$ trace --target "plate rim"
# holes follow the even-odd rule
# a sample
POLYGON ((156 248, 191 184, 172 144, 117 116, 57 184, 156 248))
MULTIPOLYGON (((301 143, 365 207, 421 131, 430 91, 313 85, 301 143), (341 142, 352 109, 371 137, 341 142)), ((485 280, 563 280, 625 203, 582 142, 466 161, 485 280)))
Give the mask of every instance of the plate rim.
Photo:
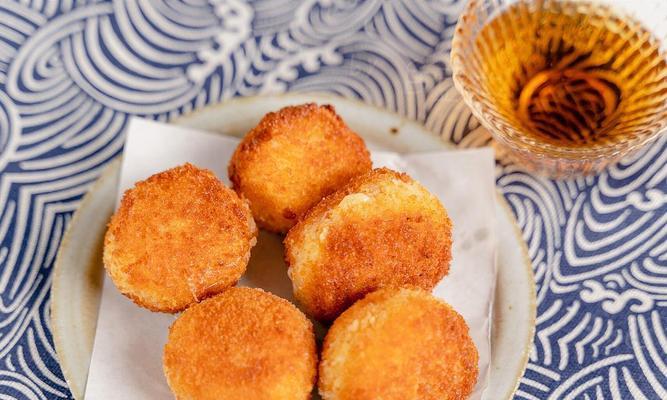
MULTIPOLYGON (((93 183, 82 198, 73 215, 59 245, 55 260, 51 277, 50 310, 50 321, 51 334, 53 339, 55 352, 58 363, 70 391, 75 399, 79 398, 75 392, 81 391, 78 393, 81 399, 85 390, 85 381, 83 387, 79 387, 78 384, 71 384, 77 380, 72 379, 70 364, 62 358, 63 350, 65 348, 64 341, 64 335, 60 330, 58 320, 59 322, 60 306, 54 301, 60 297, 57 294, 61 289, 62 276, 64 268, 64 254, 68 251, 68 247, 72 240, 73 231, 72 227, 75 226, 82 217, 83 210, 87 209, 97 193, 107 184, 107 180, 115 178, 120 169, 122 154, 110 160, 105 166, 97 179, 93 183)), ((98 305, 96 315, 99 315, 99 303, 98 305)))
POLYGON ((496 187, 496 194, 498 203, 508 216, 510 217, 514 235, 520 244, 520 250, 524 261, 523 266, 527 275, 531 278, 529 287, 530 291, 529 319, 530 321, 529 339, 522 352, 522 369, 515 378, 515 384, 513 388, 505 394, 504 399, 511 399, 520 386, 521 380, 527 367, 534 342, 536 331, 537 305, 537 292, 532 261, 529 255, 528 245, 523 238, 523 234, 507 200, 499 189, 496 187))
MULTIPOLYGON (((69 224, 59 247, 53 269, 52 276, 50 326, 57 358, 64 377, 74 398, 83 398, 85 391, 85 381, 81 388, 71 383, 76 381, 71 375, 69 361, 62 357, 64 345, 64 335, 57 322, 59 314, 57 300, 61 287, 61 283, 64 266, 64 254, 72 243, 73 227, 80 223, 81 215, 93 200, 94 196, 107 181, 119 174, 122 156, 121 154, 108 162, 99 176, 83 197, 69 224), (81 392, 77 396, 72 388, 81 392)), ((178 125, 186 125, 206 113, 213 112, 218 109, 245 103, 278 101, 340 102, 400 120, 401 126, 409 125, 427 137, 431 137, 441 146, 451 150, 458 149, 455 145, 442 139, 439 134, 430 131, 418 121, 406 117, 389 110, 366 103, 358 99, 352 99, 326 93, 312 92, 314 93, 289 93, 276 95, 240 97, 230 99, 196 109, 172 119, 168 123, 178 125)), ((496 201, 511 223, 516 241, 520 244, 520 249, 524 273, 528 279, 530 298, 528 306, 529 336, 522 349, 520 369, 516 371, 513 387, 501 398, 510 399, 517 389, 528 364, 536 330, 536 288, 533 269, 527 246, 515 216, 500 190, 496 186, 496 201)), ((95 315, 99 315, 99 305, 95 315)), ((490 325, 495 325, 495 317, 490 325)))

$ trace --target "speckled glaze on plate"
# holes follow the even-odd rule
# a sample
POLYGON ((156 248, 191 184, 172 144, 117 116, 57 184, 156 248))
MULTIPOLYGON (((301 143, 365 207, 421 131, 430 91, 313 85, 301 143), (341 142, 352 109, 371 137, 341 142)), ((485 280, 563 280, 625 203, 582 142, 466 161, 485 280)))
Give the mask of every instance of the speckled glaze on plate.
MULTIPOLYGON (((75 398, 83 399, 93 343, 102 283, 102 241, 107 222, 113 211, 121 163, 113 161, 83 200, 73 218, 60 247, 53 275, 51 324, 56 349, 63 372, 75 398)), ((499 193, 497 200, 498 278, 496 288, 492 332, 492 356, 490 380, 485 399, 491 400, 511 398, 525 369, 535 330, 535 290, 533 274, 527 248, 515 219, 503 197, 499 193)), ((240 98, 207 107, 173 121, 177 124, 228 135, 241 136, 256 124, 264 114, 287 105, 313 102, 333 104, 349 126, 363 137, 371 149, 393 151, 402 153, 453 148, 420 125, 394 114, 357 101, 327 95, 296 94, 275 96, 240 98)))

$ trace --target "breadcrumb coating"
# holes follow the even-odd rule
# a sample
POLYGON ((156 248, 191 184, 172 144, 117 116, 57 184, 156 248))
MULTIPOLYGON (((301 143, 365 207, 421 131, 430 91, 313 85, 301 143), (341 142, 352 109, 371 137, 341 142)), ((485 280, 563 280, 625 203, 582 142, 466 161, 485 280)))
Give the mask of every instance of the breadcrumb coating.
POLYGON ((352 179, 347 185, 324 199, 314 207, 289 232, 285 239, 285 253, 295 296, 310 315, 321 320, 332 320, 353 303, 368 293, 381 287, 411 285, 431 290, 448 272, 451 255, 451 222, 439 200, 408 175, 381 168, 352 179))
POLYGON ((164 350, 164 371, 169 385, 178 400, 232 400, 247 399, 270 400, 300 400, 309 399, 316 378, 317 360, 316 347, 312 324, 294 305, 283 299, 259 289, 235 287, 189 308, 174 322, 169 331, 168 340, 164 350))
POLYGON ((235 190, 249 201, 254 216, 259 226, 270 231, 284 233, 296 223, 297 219, 322 198, 344 184, 351 178, 371 169, 370 155, 362 139, 348 128, 341 118, 337 115, 333 106, 310 104, 291 106, 266 114, 259 124, 247 134, 235 151, 229 165, 229 176, 235 190))
POLYGON ((242 200, 234 191, 228 188, 210 171, 187 164, 151 176, 125 192, 119 207, 109 224, 104 243, 104 266, 119 291, 141 306, 154 311, 177 312, 202 299, 219 292, 235 284, 244 272, 250 256, 251 249, 256 243, 257 229, 246 201, 242 200))
POLYGON ((431 400, 463 400, 471 394, 478 376, 478 354, 463 318, 448 305, 425 291, 414 288, 385 288, 372 293, 357 302, 343 313, 333 324, 324 341, 318 386, 323 400, 404 400, 408 399, 431 400))

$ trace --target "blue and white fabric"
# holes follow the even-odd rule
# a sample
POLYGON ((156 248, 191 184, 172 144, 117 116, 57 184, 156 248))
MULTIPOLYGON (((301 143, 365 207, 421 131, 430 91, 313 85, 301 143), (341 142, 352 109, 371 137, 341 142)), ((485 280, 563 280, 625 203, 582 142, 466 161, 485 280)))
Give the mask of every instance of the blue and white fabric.
MULTIPOLYGON (((100 1, 70 0, 1 0, 0 13, 0 399, 55 399, 71 397, 58 365, 49 328, 49 292, 54 259, 63 234, 84 193, 109 162, 122 152, 124 130, 130 115, 146 116, 162 121, 233 97, 293 91, 324 91, 359 99, 421 122, 433 133, 464 147, 485 145, 491 140, 462 103, 450 80, 449 54, 454 27, 464 2, 453 0, 412 1, 290 0, 132 0, 100 1)), ((653 144, 598 176, 557 182, 525 174, 516 166, 498 163, 497 184, 513 209, 528 245, 537 283, 537 331, 528 366, 515 397, 519 399, 667 399, 667 134, 653 144)))

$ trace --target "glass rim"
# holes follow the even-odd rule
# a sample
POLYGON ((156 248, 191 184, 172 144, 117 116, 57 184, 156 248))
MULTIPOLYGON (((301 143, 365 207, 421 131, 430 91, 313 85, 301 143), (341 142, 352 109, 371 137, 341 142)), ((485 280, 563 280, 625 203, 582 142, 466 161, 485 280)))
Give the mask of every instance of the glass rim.
MULTIPOLYGON (((667 104, 659 117, 658 126, 653 132, 641 135, 631 139, 588 147, 571 147, 555 145, 546 141, 536 140, 527 135, 522 135, 519 130, 503 121, 499 121, 505 129, 494 128, 493 123, 488 118, 483 110, 493 109, 473 97, 481 94, 463 80, 469 80, 463 60, 466 47, 474 41, 476 36, 472 34, 471 29, 464 29, 463 25, 468 18, 472 18, 475 11, 482 7, 485 0, 470 0, 459 17, 454 32, 450 57, 452 69, 452 77, 454 85, 473 114, 492 136, 507 146, 523 151, 528 151, 535 155, 553 158, 558 157, 566 159, 582 157, 591 160, 598 159, 629 152, 650 142, 662 134, 667 132, 667 104)), ((608 3, 592 0, 550 0, 558 2, 577 2, 602 5, 611 8, 608 3)), ((506 3, 486 18, 490 21, 513 3, 506 3)), ((634 20, 638 23, 631 15, 621 9, 613 9, 614 14, 634 20)), ((667 51, 663 50, 660 53, 667 62, 667 51)), ((538 0, 518 0, 517 2, 529 2, 538 0)))

